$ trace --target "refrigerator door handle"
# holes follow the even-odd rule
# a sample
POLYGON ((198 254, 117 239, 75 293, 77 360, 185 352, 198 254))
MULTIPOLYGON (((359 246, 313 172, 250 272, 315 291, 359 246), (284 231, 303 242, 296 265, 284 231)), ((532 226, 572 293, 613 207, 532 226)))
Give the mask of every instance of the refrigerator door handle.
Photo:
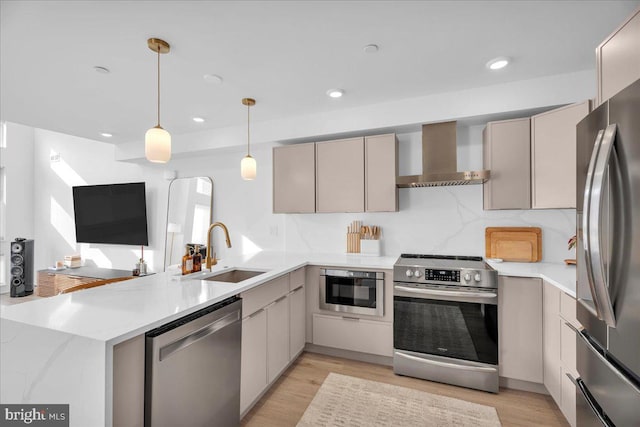
POLYGON ((575 379, 568 373, 566 374, 580 392, 588 405, 594 414, 602 424, 603 426, 608 427, 615 427, 601 412, 596 405, 594 401, 581 378, 575 379))
POLYGON ((574 331, 581 340, 583 340, 586 345, 588 350, 592 352, 602 363, 622 381, 635 393, 640 394, 640 388, 631 381, 623 374, 604 356, 594 346, 585 335, 583 332, 584 330, 580 331, 574 326, 568 322, 564 324, 574 331))
POLYGON ((586 267, 587 279, 595 311, 585 300, 582 305, 600 319, 602 319, 601 310, 599 306, 599 300, 596 291, 592 265, 590 237, 590 228, 591 214, 590 212, 594 173, 604 134, 604 130, 600 130, 597 134, 588 167, 583 202, 583 213, 582 242, 586 267))
POLYGON ((601 214, 604 190, 603 186, 615 140, 617 128, 617 124, 611 124, 606 129, 603 136, 593 175, 593 179, 589 203, 589 212, 588 216, 589 224, 588 234, 591 264, 594 281, 595 292, 602 319, 610 327, 616 327, 616 321, 609 293, 608 279, 605 274, 605 270, 602 246, 608 242, 603 242, 601 227, 601 214))

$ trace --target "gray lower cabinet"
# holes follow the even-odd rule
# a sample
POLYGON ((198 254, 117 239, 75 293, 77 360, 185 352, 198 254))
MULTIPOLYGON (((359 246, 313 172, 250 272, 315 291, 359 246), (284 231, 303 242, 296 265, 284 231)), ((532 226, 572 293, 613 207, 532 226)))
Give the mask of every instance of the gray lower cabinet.
POLYGON ((543 296, 543 352, 544 386, 556 402, 561 402, 561 384, 562 380, 561 355, 561 339, 560 298, 561 290, 550 284, 544 281, 543 296))
POLYGON ((246 410, 262 392, 266 387, 268 383, 267 378, 267 313, 263 308, 242 319, 242 345, 241 368, 241 384, 240 411, 242 415, 246 410))
POLYGON ((241 416, 247 413, 251 408, 301 352, 305 344, 305 327, 306 305, 304 290, 304 267, 267 282, 241 294, 243 302, 243 314, 240 412, 241 416), (291 291, 291 282, 298 285, 291 291))
POLYGON ((483 206, 485 210, 506 209, 530 209, 531 205, 530 191, 531 187, 530 172, 530 119, 526 118, 489 122, 483 132, 484 168, 490 170, 490 179, 483 186, 483 206))
POLYGON ((543 384, 543 326, 542 317, 543 295, 541 279, 500 276, 499 281, 499 368, 500 376, 505 378, 539 384, 543 384))
POLYGON ((305 346, 306 336, 305 324, 306 318, 306 298, 304 285, 303 284, 289 293, 290 321, 290 328, 289 357, 291 361, 298 356, 303 350, 305 346))
POLYGON ((113 349, 113 386, 112 390, 113 406, 112 415, 113 419, 112 426, 144 427, 145 367, 145 335, 142 334, 123 342, 115 345, 113 349))
POLYGON ((290 337, 289 308, 288 294, 279 298, 266 308, 267 316, 267 378, 269 383, 273 382, 287 366, 290 359, 289 346, 290 337))
POLYGON ((544 281, 544 372, 545 386, 571 426, 576 427, 576 387, 566 374, 570 374, 574 379, 579 377, 576 366, 576 334, 573 328, 580 329, 580 325, 576 318, 576 303, 575 298, 561 291, 551 284, 544 281))

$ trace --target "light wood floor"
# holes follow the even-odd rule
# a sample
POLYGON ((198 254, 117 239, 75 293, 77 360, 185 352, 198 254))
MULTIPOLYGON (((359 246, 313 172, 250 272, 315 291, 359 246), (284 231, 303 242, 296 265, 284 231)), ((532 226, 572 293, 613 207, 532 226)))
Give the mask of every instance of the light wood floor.
POLYGON ((330 372, 406 387, 495 407, 503 427, 516 426, 569 426, 550 396, 508 389, 501 389, 499 394, 495 394, 395 375, 391 367, 372 364, 305 352, 294 363, 243 419, 241 426, 278 427, 295 426, 325 379, 330 372))

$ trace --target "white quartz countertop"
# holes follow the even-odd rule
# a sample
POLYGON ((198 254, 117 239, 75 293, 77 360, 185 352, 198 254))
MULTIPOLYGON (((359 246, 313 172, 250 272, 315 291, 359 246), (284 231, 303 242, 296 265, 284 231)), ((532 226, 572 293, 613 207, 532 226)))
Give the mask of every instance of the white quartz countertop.
MULTIPOLYGON (((160 273, 48 298, 43 298, 21 304, 2 306, 0 313, 1 318, 93 339, 113 345, 237 294, 306 265, 312 265, 391 270, 398 256, 379 257, 339 254, 296 254, 281 252, 260 252, 256 254, 219 260, 213 271, 219 272, 233 268, 264 270, 268 272, 237 284, 184 278, 173 272, 160 273)), ((552 263, 499 263, 487 261, 500 275, 542 278, 575 298, 576 266, 552 263)))
POLYGON ((576 296, 576 265, 566 265, 563 263, 548 263, 544 262, 532 263, 502 262, 495 262, 487 259, 488 264, 498 271, 499 275, 510 276, 540 278, 552 284, 564 292, 575 298, 576 296))
POLYGON ((261 252, 256 254, 219 260, 213 271, 222 271, 237 267, 268 271, 265 273, 237 284, 202 280, 185 280, 174 272, 160 273, 52 297, 37 299, 29 302, 0 307, 1 318, 93 339, 113 345, 254 287, 305 265, 316 265, 359 268, 392 269, 397 257, 378 257, 338 254, 295 254, 280 252, 261 252))

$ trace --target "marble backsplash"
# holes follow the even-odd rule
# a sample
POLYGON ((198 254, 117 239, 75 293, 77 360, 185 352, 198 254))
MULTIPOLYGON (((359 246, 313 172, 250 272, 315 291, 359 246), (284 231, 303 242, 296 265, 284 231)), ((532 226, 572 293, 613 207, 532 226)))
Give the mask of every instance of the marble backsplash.
POLYGON ((402 253, 428 253, 454 255, 485 255, 485 228, 500 226, 531 226, 542 228, 542 262, 561 262, 567 258, 575 258, 575 250, 567 251, 567 241, 576 231, 575 209, 513 210, 484 211, 482 207, 482 185, 399 189, 400 212, 389 213, 285 215, 285 247, 287 251, 302 252, 346 252, 346 227, 354 220, 361 220, 365 224, 374 224, 382 227, 382 255, 396 256, 402 253))

